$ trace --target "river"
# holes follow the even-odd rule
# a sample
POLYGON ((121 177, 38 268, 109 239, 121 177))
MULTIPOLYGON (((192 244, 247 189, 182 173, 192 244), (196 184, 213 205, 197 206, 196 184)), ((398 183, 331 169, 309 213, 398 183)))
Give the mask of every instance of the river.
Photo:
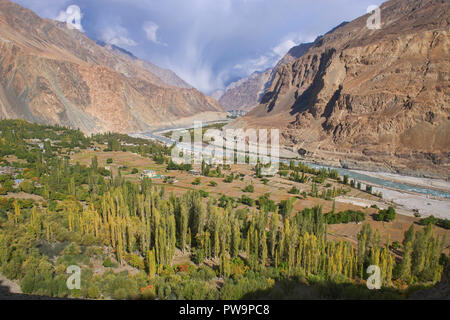
MULTIPOLYGON (((407 181, 412 180, 411 177, 396 175, 396 182, 391 179, 382 179, 383 173, 373 173, 369 172, 352 170, 336 167, 331 167, 318 164, 308 163, 310 167, 318 169, 323 168, 337 170, 341 176, 348 175, 350 179, 354 179, 364 184, 374 185, 374 192, 381 192, 384 198, 388 200, 393 201, 410 210, 418 210, 422 213, 429 215, 433 214, 439 216, 449 218, 450 212, 450 193, 437 188, 429 188, 423 185, 414 185, 414 183, 401 183, 402 180, 407 181)), ((163 131, 156 131, 140 134, 132 135, 138 137, 152 139, 170 145, 175 142, 171 139, 166 137, 162 133, 179 130, 185 130, 190 128, 176 128, 172 129, 167 129, 163 131)), ((177 143, 178 147, 182 150, 191 150, 190 145, 185 143, 177 143)), ((439 185, 444 185, 450 191, 450 183, 443 180, 439 180, 439 185)), ((202 148, 194 147, 193 151, 197 153, 205 151, 202 148)), ((292 160, 286 159, 277 159, 281 162, 288 163, 292 160)), ((295 164, 300 161, 294 160, 295 164)))

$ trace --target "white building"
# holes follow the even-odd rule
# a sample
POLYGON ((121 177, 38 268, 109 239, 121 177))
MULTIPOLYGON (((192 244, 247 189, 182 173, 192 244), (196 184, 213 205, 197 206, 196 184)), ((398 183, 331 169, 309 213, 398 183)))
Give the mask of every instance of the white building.
POLYGON ((144 170, 142 174, 142 178, 143 177, 153 178, 157 176, 156 172, 153 170, 144 170))

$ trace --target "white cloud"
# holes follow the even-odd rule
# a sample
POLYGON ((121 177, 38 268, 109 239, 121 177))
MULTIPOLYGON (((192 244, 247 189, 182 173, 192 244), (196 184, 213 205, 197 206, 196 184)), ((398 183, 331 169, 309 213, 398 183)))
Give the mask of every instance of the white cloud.
POLYGON ((309 39, 302 41, 302 37, 299 35, 291 34, 278 44, 274 47, 267 53, 256 58, 248 59, 242 63, 234 65, 234 69, 242 70, 249 74, 258 71, 263 71, 269 68, 274 67, 279 60, 286 55, 289 50, 302 42, 310 41, 309 39))
POLYGON ((173 71, 184 80, 198 89, 205 93, 209 93, 214 91, 218 88, 224 88, 225 86, 224 80, 227 76, 228 70, 225 70, 218 73, 214 72, 212 63, 200 58, 203 54, 201 50, 197 50, 194 46, 188 46, 186 50, 186 54, 187 58, 183 61, 189 61, 186 63, 173 63, 172 61, 168 60, 163 64, 173 71))
POLYGON ((60 11, 59 15, 54 19, 62 22, 66 22, 67 26, 71 29, 76 29, 80 31, 80 32, 84 32, 84 30, 81 24, 82 14, 80 9, 81 8, 76 5, 69 5, 65 11, 60 11))
POLYGON ((147 39, 155 43, 156 44, 167 46, 167 44, 165 43, 160 42, 158 39, 157 30, 158 32, 159 27, 157 24, 151 21, 146 21, 143 25, 143 29, 146 35, 147 39))
POLYGON ((277 55, 278 57, 282 57, 287 54, 288 51, 292 48, 298 44, 291 39, 289 39, 287 40, 282 42, 272 49, 273 53, 277 55))
POLYGON ((128 31, 124 27, 117 25, 115 26, 110 26, 101 31, 101 39, 107 43, 110 44, 118 46, 136 46, 137 44, 134 40, 128 37, 128 31))

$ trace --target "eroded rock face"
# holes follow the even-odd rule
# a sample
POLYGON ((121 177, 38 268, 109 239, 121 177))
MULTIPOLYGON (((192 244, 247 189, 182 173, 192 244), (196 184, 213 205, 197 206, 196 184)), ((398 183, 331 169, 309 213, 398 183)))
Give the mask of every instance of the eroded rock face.
POLYGON ((425 172, 449 176, 450 130, 450 62, 449 47, 450 5, 448 1, 434 0, 391 0, 382 5, 382 29, 370 30, 366 27, 367 15, 353 21, 316 40, 314 44, 302 57, 277 69, 271 86, 262 99, 262 103, 244 118, 245 125, 258 126, 277 126, 282 129, 284 143, 295 148, 305 148, 319 159, 337 162, 350 158, 361 163, 383 163, 383 167, 399 171, 425 172))
POLYGON ((249 110, 260 102, 261 98, 264 94, 268 83, 269 83, 272 76, 272 70, 267 70, 263 72, 256 72, 249 76, 229 85, 221 95, 218 100, 221 105, 227 110, 249 110))
POLYGON ((244 110, 249 111, 254 107, 260 103, 264 95, 273 83, 275 72, 277 68, 294 61, 303 55, 312 47, 313 43, 305 43, 294 47, 278 62, 275 68, 266 70, 262 72, 256 72, 249 76, 231 84, 223 91, 214 92, 211 96, 214 98, 227 110, 244 110))
POLYGON ((102 47, 76 30, 69 30, 63 23, 42 19, 29 10, 7 0, 0 0, 0 116, 4 118, 23 118, 27 120, 45 123, 58 124, 80 129, 86 133, 111 131, 127 133, 143 131, 168 126, 179 121, 185 117, 197 116, 201 119, 204 115, 210 120, 216 120, 225 117, 222 107, 214 100, 194 89, 173 74, 160 69, 157 73, 165 79, 163 80, 150 71, 157 70, 150 64, 107 47, 102 47))

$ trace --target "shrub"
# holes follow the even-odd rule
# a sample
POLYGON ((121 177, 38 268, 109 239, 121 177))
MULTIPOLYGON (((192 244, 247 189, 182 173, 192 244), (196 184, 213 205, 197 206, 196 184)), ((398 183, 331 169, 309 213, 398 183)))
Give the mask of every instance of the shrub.
POLYGON ((129 265, 135 268, 142 270, 145 268, 145 264, 143 259, 137 255, 135 254, 127 254, 125 258, 125 259, 129 265))
POLYGON ((232 183, 234 179, 234 177, 232 173, 231 175, 227 176, 223 181, 226 183, 232 183))
POLYGON ((91 246, 89 247, 87 247, 85 252, 87 256, 91 257, 99 255, 103 252, 102 251, 99 247, 91 246))
POLYGON ((193 261, 198 265, 204 262, 205 257, 205 253, 203 249, 198 249, 194 251, 193 257, 193 261))
POLYGON ((107 164, 112 164, 113 163, 113 159, 112 158, 108 158, 106 161, 107 164))
POLYGON ((288 193, 293 194, 300 194, 300 190, 294 186, 288 191, 288 193))
POLYGON ((437 226, 439 226, 445 229, 449 230, 450 228, 450 220, 448 219, 438 219, 437 226))
POLYGON ((153 285, 151 285, 144 287, 140 288, 140 291, 142 295, 143 299, 148 300, 153 300, 157 297, 156 296, 155 290, 153 285))
POLYGON ((269 198, 270 195, 268 194, 265 195, 260 197, 259 198, 257 202, 260 210, 267 212, 275 212, 277 208, 277 206, 274 201, 269 198))
POLYGON ((245 195, 242 195, 242 196, 240 200, 241 203, 249 206, 252 207, 255 205, 255 200, 254 200, 249 197, 245 195))
POLYGON ((235 202, 235 200, 234 198, 223 195, 217 200, 219 201, 218 206, 222 208, 226 208, 229 205, 233 206, 235 202))
POLYGON ((431 225, 429 224, 433 225, 436 224, 437 221, 435 217, 434 216, 430 216, 426 218, 420 220, 420 224, 425 226, 427 225, 431 225))
POLYGON ((287 174, 290 172, 286 171, 279 171, 278 173, 281 177, 285 177, 289 175, 287 174))
POLYGON ((71 243, 63 250, 63 254, 66 255, 79 255, 81 253, 81 249, 80 246, 75 243, 71 243))
POLYGON ((19 186, 20 190, 26 193, 33 193, 35 189, 34 184, 31 180, 24 180, 19 186))
POLYGON ((172 171, 177 170, 184 171, 188 171, 192 170, 192 166, 189 162, 189 164, 177 164, 171 160, 170 160, 167 166, 167 170, 172 171))
POLYGON ((103 266, 107 268, 113 267, 113 262, 109 259, 111 258, 107 258, 103 263, 103 266))
POLYGON ((126 290, 123 288, 119 288, 114 291, 113 298, 117 300, 123 300, 127 299, 128 295, 126 290))
POLYGON ((295 199, 291 199, 289 200, 282 200, 279 204, 279 212, 283 217, 287 218, 292 212, 293 208, 293 204, 295 201, 295 199))
POLYGON ((392 244, 392 248, 397 250, 401 248, 402 246, 398 241, 394 241, 392 244))
POLYGON ((390 206, 387 210, 380 210, 378 215, 375 218, 376 221, 380 221, 389 222, 394 221, 396 216, 396 212, 394 208, 390 206))
POLYGON ((88 297, 91 299, 97 299, 99 298, 101 293, 100 294, 100 289, 95 285, 90 287, 89 286, 88 293, 88 297))
POLYGON ((254 187, 253 185, 249 185, 247 186, 242 190, 245 192, 249 193, 253 193, 254 191, 254 187))
POLYGON ((329 213, 325 215, 325 219, 328 224, 346 224, 352 222, 361 222, 365 220, 366 219, 366 215, 365 213, 360 211, 347 210, 335 214, 331 213, 329 213))
POLYGON ((199 192, 200 196, 204 198, 208 198, 209 197, 209 193, 203 190, 199 190, 199 192))
POLYGON ((422 225, 435 225, 448 230, 450 229, 450 220, 448 219, 440 219, 436 218, 433 216, 429 216, 429 217, 422 219, 421 219, 419 223, 422 225))

